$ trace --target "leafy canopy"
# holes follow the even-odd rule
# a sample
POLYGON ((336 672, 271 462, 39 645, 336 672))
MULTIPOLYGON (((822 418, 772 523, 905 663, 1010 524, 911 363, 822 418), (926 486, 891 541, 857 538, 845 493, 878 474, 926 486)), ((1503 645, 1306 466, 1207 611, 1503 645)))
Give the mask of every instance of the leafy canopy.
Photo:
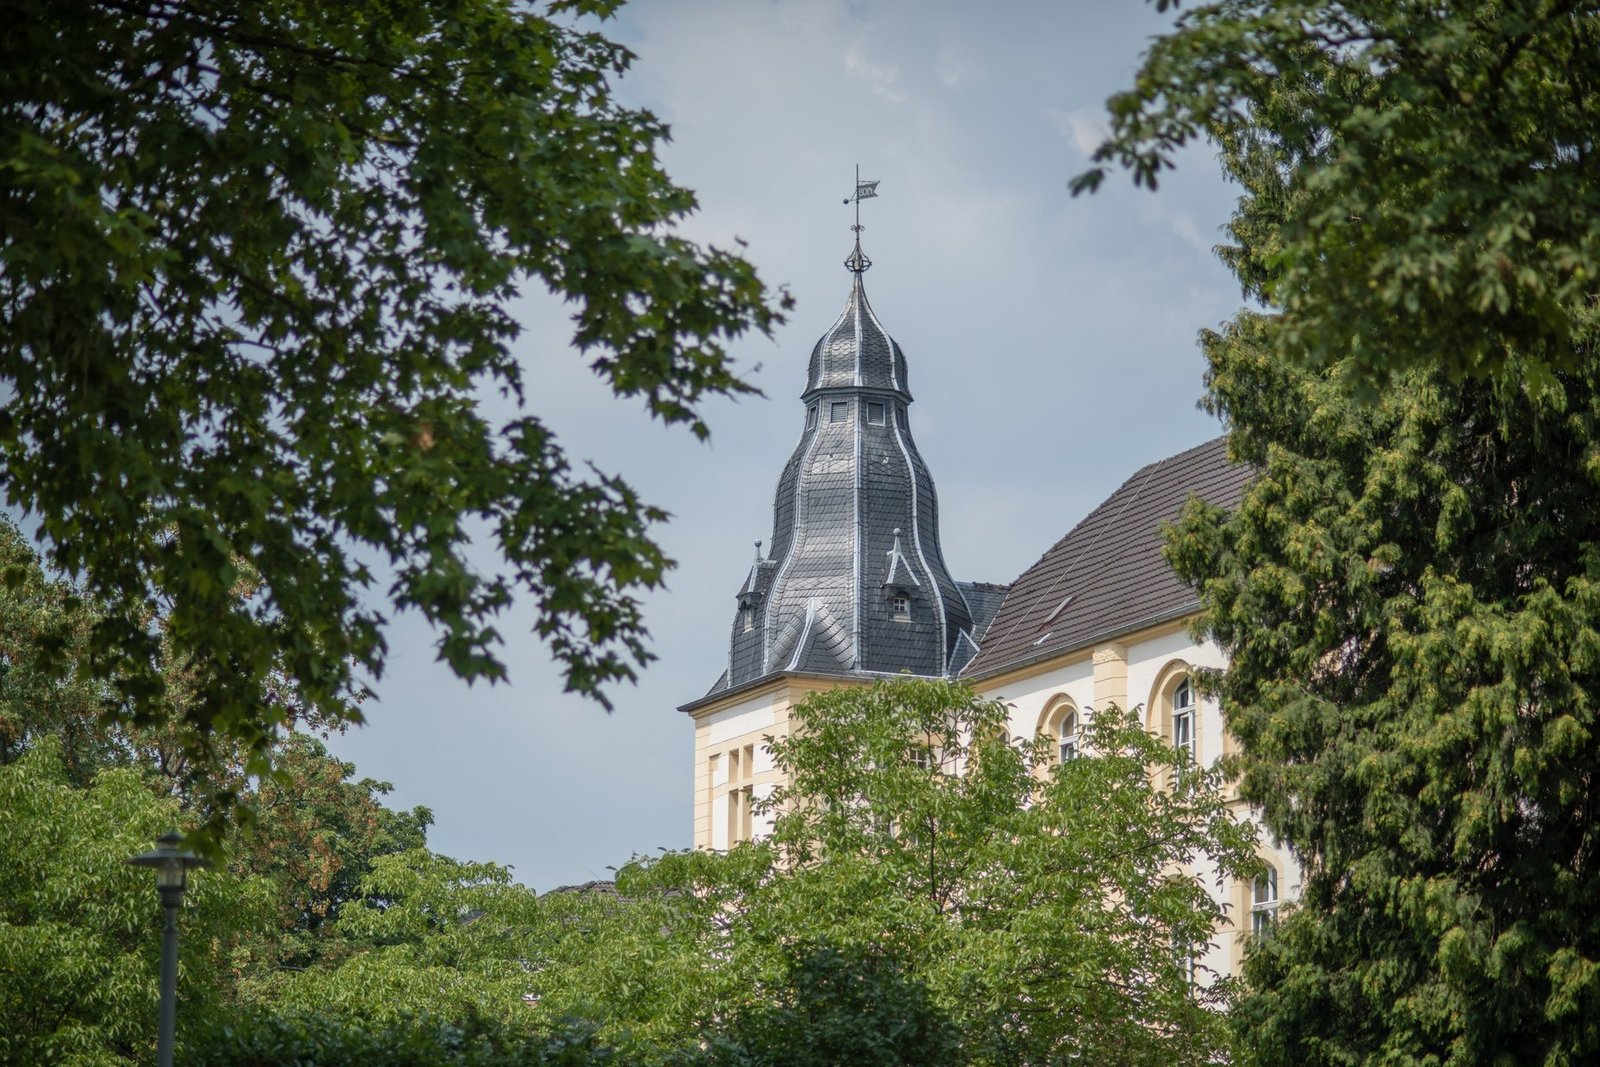
POLYGON ((624 870, 617 885, 628 895, 675 891, 694 960, 716 960, 719 1007, 747 1003, 754 1036, 808 1017, 838 1026, 829 969, 849 964, 861 983, 882 983, 906 1032, 959 1035, 952 1063, 1121 1062, 1210 1063, 1226 1045, 1221 1015, 1230 987, 1210 978, 1191 986, 1183 946, 1199 946, 1226 933, 1224 912, 1189 870, 1203 856, 1234 873, 1254 870, 1253 828, 1230 817, 1216 772, 1199 769, 1116 707, 1099 709, 1086 730, 1088 757, 1051 767, 1049 741, 1009 742, 1002 736, 1008 709, 946 682, 907 678, 813 695, 791 711, 790 734, 769 743, 783 782, 762 803, 775 817, 771 836, 720 855, 674 854, 624 870), (804 988, 819 992, 820 1000, 803 1001, 804 988))
POLYGON ((769 330, 781 317, 747 261, 673 235, 696 201, 665 175, 654 153, 667 131, 651 114, 618 105, 610 87, 632 55, 560 16, 607 15, 606 0, 554 4, 546 15, 507 0, 247 4, 202 0, 21 0, 0 50, 0 479, 8 505, 29 513, 56 564, 105 606, 87 638, 90 670, 115 684, 122 712, 141 724, 179 714, 191 756, 206 758, 210 738, 246 744, 260 766, 291 705, 330 721, 360 720, 352 700, 383 667, 389 611, 418 610, 438 629, 440 656, 467 679, 503 677, 494 618, 521 591, 573 690, 595 696, 648 659, 636 591, 658 585, 668 564, 647 530, 661 516, 615 476, 577 471, 530 406, 538 393, 511 351, 519 329, 507 305, 523 287, 545 285, 573 307, 573 343, 620 396, 641 397, 652 415, 706 434, 697 406, 708 395, 747 392, 722 345, 747 329, 769 330), (189 699, 174 712, 161 646, 188 673, 189 699), (468 560, 469 542, 493 545, 499 565, 482 573, 468 560), (277 678, 293 700, 267 707, 257 698, 277 678))
MULTIPOLYGON (((1445 4, 1367 0, 1333 3, 1322 0, 1217 0, 1182 11, 1174 31, 1155 40, 1130 90, 1110 100, 1111 135, 1072 186, 1075 192, 1097 188, 1112 165, 1152 188, 1186 142, 1207 135, 1221 148, 1223 167, 1247 191, 1229 229, 1241 247, 1224 250, 1248 294, 1283 313, 1271 343, 1279 358, 1312 366, 1340 366, 1370 398, 1394 370, 1438 366, 1451 377, 1507 374, 1541 384, 1586 360, 1582 312, 1600 291, 1600 157, 1595 141, 1595 115, 1600 109, 1600 7, 1591 0, 1458 0, 1445 4)), ((1159 9, 1178 8, 1177 0, 1156 0, 1159 9)))

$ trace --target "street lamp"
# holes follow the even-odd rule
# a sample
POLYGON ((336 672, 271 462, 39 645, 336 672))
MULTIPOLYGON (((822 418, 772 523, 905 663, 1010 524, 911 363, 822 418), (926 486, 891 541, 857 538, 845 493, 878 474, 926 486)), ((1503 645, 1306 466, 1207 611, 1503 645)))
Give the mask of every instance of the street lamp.
POLYGON ((166 914, 162 948, 160 1022, 158 1041, 158 1067, 172 1067, 173 1057, 178 939, 177 928, 177 911, 181 904, 189 868, 209 865, 205 860, 179 848, 182 838, 176 831, 170 831, 156 839, 159 847, 130 858, 126 862, 132 865, 154 868, 159 899, 166 914))

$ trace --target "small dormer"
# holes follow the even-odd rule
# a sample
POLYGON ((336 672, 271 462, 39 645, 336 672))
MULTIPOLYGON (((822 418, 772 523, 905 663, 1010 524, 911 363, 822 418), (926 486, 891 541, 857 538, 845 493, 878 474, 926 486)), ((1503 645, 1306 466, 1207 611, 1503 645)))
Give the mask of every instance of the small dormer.
POLYGON ((897 622, 912 622, 915 601, 920 597, 921 583, 909 561, 902 551, 900 540, 901 530, 896 527, 893 531, 893 544, 886 554, 888 558, 885 576, 881 584, 883 596, 890 603, 892 619, 897 622))
POLYGON ((770 580, 773 561, 763 558, 761 552, 763 542, 757 539, 754 543, 755 556, 745 581, 736 595, 739 608, 739 629, 746 632, 755 628, 760 607, 765 597, 770 580))

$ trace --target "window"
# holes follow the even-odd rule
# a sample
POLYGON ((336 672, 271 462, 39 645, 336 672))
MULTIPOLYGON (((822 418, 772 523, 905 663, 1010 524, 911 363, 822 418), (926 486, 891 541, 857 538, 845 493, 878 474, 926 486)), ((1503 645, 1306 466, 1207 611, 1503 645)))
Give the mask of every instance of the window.
POLYGON ((1194 692, 1190 682, 1186 677, 1178 686, 1173 695, 1172 738, 1175 749, 1192 761, 1196 755, 1195 737, 1196 711, 1194 692))
POLYGON ((1191 986, 1195 985, 1196 975, 1196 956, 1195 947, 1175 931, 1172 936, 1172 949, 1174 961, 1185 980, 1191 986))
POLYGON ((753 778, 754 744, 731 750, 727 755, 729 787, 726 798, 727 842, 730 846, 753 838, 753 778))
POLYGON ((830 421, 835 423, 846 421, 849 415, 849 403, 836 401, 830 404, 830 421))
POLYGON ((1065 764, 1076 758, 1079 752, 1078 727, 1078 716, 1076 711, 1069 708, 1064 714, 1061 720, 1058 734, 1059 742, 1059 756, 1061 764, 1065 764))
POLYGON ((882 402, 868 402, 866 405, 866 412, 867 420, 868 424, 881 425, 885 423, 885 407, 882 402))
POLYGON ((749 632, 753 629, 754 621, 754 612, 752 608, 746 608, 742 610, 742 622, 744 631, 749 632))
POLYGON ((910 621, 910 600, 907 595, 897 594, 891 599, 893 614, 896 621, 910 621))
POLYGON ((808 406, 806 413, 805 426, 808 430, 816 426, 818 409, 816 403, 808 406))
POLYGON ((1277 911, 1279 900, 1277 871, 1270 865, 1265 872, 1254 879, 1252 887, 1251 906, 1251 932, 1258 937, 1270 932, 1276 922, 1277 911))

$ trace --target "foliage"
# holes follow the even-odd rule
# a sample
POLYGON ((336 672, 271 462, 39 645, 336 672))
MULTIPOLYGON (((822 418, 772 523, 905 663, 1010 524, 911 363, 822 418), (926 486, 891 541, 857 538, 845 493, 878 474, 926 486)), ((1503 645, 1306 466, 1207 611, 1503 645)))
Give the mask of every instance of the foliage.
POLYGON ((1593 132, 1600 75, 1600 8, 1590 0, 1468 0, 1447 4, 1222 0, 1193 8, 1150 51, 1131 91, 1112 100, 1112 134, 1074 188, 1094 188, 1114 162, 1150 186, 1183 142, 1204 132, 1218 143, 1225 172, 1243 188, 1223 256, 1262 307, 1205 336, 1209 408, 1229 422, 1233 452, 1260 474, 1233 515, 1193 504, 1174 533, 1169 556, 1203 596, 1199 627, 1229 652, 1229 671, 1214 681, 1241 747, 1242 794, 1306 862, 1302 907, 1246 963, 1250 992, 1235 1010, 1242 1055, 1249 1063, 1587 1063, 1599 1056, 1600 928, 1593 923, 1596 694, 1600 676, 1600 536, 1596 275, 1600 252, 1600 194, 1593 132))
MULTIPOLYGON (((1051 768, 1046 743, 1008 743, 1000 736, 1007 710, 948 683, 909 679, 814 695, 791 711, 791 734, 770 744, 787 782, 763 802, 776 819, 771 838, 718 855, 668 855, 624 870, 618 888, 638 898, 668 888, 680 891, 680 923, 696 932, 695 959, 715 958, 724 1008, 741 1003, 763 1026, 782 1027, 797 981, 824 946, 843 960, 877 965, 856 980, 893 981, 905 1020, 938 1034, 947 1021, 961 1036, 961 1063, 1053 1062, 1079 1055, 1087 1062, 1208 1063, 1222 1048, 1227 983, 1190 984, 1177 945, 1209 942, 1225 915, 1185 866, 1207 855, 1230 873, 1253 868, 1253 830, 1228 816, 1216 772, 1180 763, 1181 756, 1116 708, 1101 709, 1087 730, 1091 757, 1051 768), (924 987, 935 1014, 927 1016, 913 994, 924 987)), ((812 1007, 840 1028, 843 1016, 822 1001, 812 1007)))
POLYGON ((0 765, 13 763, 46 736, 55 737, 65 768, 75 783, 86 786, 97 771, 125 760, 126 748, 103 724, 111 717, 113 699, 106 687, 76 669, 83 662, 96 614, 71 585, 51 578, 41 569, 37 556, 10 520, 0 515, 0 765))
POLYGON ((830 1067, 837 1064, 878 1065, 916 1064, 925 1067, 962 1064, 959 1036, 945 1014, 936 1008, 924 984, 907 976, 903 966, 880 952, 860 949, 841 950, 825 943, 791 947, 786 956, 783 983, 766 994, 772 1001, 754 1005, 732 1019, 712 1042, 709 1060, 720 1067, 830 1067))
POLYGON ((1177 530, 1171 554, 1180 572, 1202 586, 1204 626, 1231 654, 1220 692, 1244 754, 1242 792, 1307 862, 1302 911, 1246 969, 1255 991, 1242 1007, 1240 1030, 1261 1062, 1347 1063, 1376 1058, 1395 1063, 1590 1062, 1600 1053, 1594 1010, 1600 991, 1600 926, 1595 920, 1599 736, 1595 695, 1600 692, 1600 365, 1559 375, 1561 398, 1501 383, 1451 383, 1439 372, 1405 375, 1376 405, 1356 402, 1338 378, 1289 370, 1275 359, 1271 318, 1246 317, 1208 343, 1213 404, 1234 422, 1234 449, 1262 471, 1231 518, 1194 506, 1177 530))
MULTIPOLYGON (((104 770, 86 787, 75 783, 56 740, 52 737, 0 769, 0 808, 5 824, 5 847, 0 850, 0 1045, 0 1063, 52 1063, 74 1067, 150 1062, 154 1054, 162 915, 149 871, 127 866, 125 859, 150 848, 154 837, 171 827, 177 815, 173 801, 155 796, 135 769, 104 770)), ((179 983, 181 1021, 198 1023, 228 999, 240 972, 253 966, 269 925, 272 887, 262 880, 206 870, 193 876, 182 913, 183 946, 179 983)))
POLYGON ((494 618, 522 591, 572 690, 596 696, 648 658, 635 591, 658 585, 668 564, 646 528, 661 516, 615 476, 579 473, 529 406, 508 303, 523 288, 543 285, 573 306, 573 341, 620 397, 641 397, 652 415, 705 435, 698 404, 708 395, 747 392, 722 345, 748 328, 767 331, 781 316, 744 259, 673 235, 695 199, 668 179, 654 154, 667 129, 652 115, 619 105, 610 85, 632 61, 627 50, 556 18, 607 14, 609 0, 563 0, 541 15, 509 0, 367 0, 340 4, 25 0, 10 7, 0 66, 0 467, 7 503, 32 515, 56 565, 103 605, 86 640, 92 671, 116 685, 120 710, 140 725, 179 715, 190 758, 242 743, 258 773, 289 708, 353 722, 363 679, 382 672, 387 615, 372 587, 386 581, 388 605, 421 613, 440 630, 439 653, 464 678, 503 678, 494 618), (495 547, 501 566, 481 574, 467 558, 468 540, 495 547), (187 699, 173 705, 164 658, 189 673, 187 699), (275 678, 292 699, 260 703, 275 678))
POLYGON ((1449 4, 1307 0, 1214 0, 1183 12, 1174 31, 1154 41, 1131 90, 1111 99, 1111 134, 1073 190, 1095 189, 1110 165, 1124 166, 1151 188, 1185 142, 1207 134, 1219 145, 1224 169, 1247 190, 1229 228, 1240 247, 1223 250, 1249 295, 1282 312, 1270 349, 1282 360, 1317 367, 1337 367, 1370 399, 1392 371, 1438 366, 1451 377, 1497 375, 1547 388, 1555 371, 1581 371, 1591 347, 1584 312, 1600 290, 1600 158, 1594 134, 1600 95, 1600 6, 1592 0, 1457 0, 1449 4))
POLYGON ((377 857, 359 883, 359 895, 344 905, 332 930, 352 950, 343 958, 332 958, 302 970, 277 970, 263 975, 245 990, 248 999, 289 1012, 314 1012, 387 1026, 421 1018, 504 1024, 524 1011, 524 997, 530 990, 531 950, 542 925, 536 895, 511 881, 505 868, 490 864, 463 863, 420 849, 377 857))
POLYGON ((404 813, 385 806, 380 798, 391 789, 388 783, 354 777, 355 765, 333 758, 320 741, 303 733, 289 733, 274 747, 274 771, 245 795, 254 816, 253 824, 232 843, 233 864, 241 870, 270 877, 280 888, 280 922, 285 935, 280 963, 285 966, 303 966, 321 953, 349 951, 344 936, 333 924, 346 904, 363 897, 362 881, 380 857, 423 849, 432 814, 421 806, 404 813))
POLYGON ((592 1067, 626 1062, 596 1039, 591 1029, 575 1024, 536 1038, 511 1028, 418 1021, 380 1026, 363 1024, 345 1017, 309 1014, 251 1015, 216 1026, 188 1046, 189 1062, 198 1067, 378 1067, 592 1067))

